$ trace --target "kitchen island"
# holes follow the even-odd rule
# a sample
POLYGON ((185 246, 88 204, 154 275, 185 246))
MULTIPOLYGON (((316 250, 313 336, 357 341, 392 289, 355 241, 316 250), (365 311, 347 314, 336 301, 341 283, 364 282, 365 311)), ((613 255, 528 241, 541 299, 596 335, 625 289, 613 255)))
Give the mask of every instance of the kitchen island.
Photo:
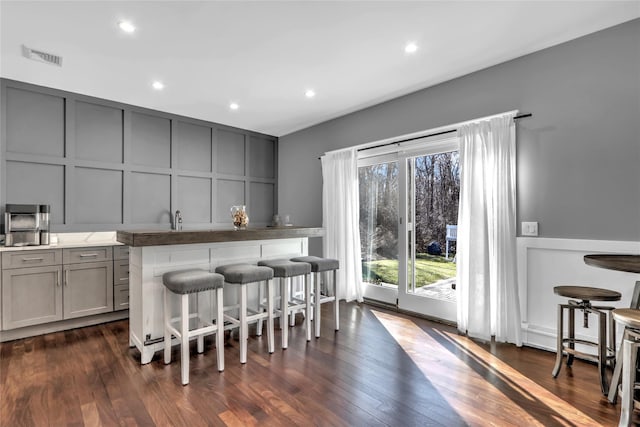
MULTIPOLYGON (((151 230, 117 231, 117 242, 130 246, 129 265, 129 318, 130 346, 136 346, 141 354, 141 363, 145 364, 150 362, 155 352, 163 348, 163 292, 162 275, 169 271, 190 268, 200 268, 213 271, 219 265, 243 262, 253 263, 266 259, 289 258, 308 254, 308 238, 324 236, 323 228, 301 227, 267 227, 242 230, 211 230, 157 231, 151 230)), ((212 295, 208 298, 200 298, 197 305, 195 296, 189 305, 201 315, 212 313, 214 301, 212 295)), ((225 306, 235 304, 235 294, 225 293, 225 306)), ((249 302, 257 306, 257 294, 252 294, 249 302)))

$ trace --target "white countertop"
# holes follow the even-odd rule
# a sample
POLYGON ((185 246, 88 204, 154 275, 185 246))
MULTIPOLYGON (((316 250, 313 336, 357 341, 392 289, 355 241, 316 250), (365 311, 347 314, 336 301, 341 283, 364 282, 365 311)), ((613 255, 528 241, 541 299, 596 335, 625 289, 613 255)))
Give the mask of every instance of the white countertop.
POLYGON ((74 233, 50 233, 50 245, 26 246, 11 246, 13 247, 0 246, 0 252, 17 251, 24 251, 45 250, 84 247, 110 246, 123 245, 116 240, 116 231, 111 232, 96 232, 74 233))

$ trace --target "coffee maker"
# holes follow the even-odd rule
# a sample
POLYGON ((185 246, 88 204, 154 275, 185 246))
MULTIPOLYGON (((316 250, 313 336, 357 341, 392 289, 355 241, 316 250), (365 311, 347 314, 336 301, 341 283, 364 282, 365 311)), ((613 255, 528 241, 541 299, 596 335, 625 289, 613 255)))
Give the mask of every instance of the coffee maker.
POLYGON ((38 204, 7 204, 5 211, 5 246, 19 246, 42 245, 49 245, 50 205, 38 204))

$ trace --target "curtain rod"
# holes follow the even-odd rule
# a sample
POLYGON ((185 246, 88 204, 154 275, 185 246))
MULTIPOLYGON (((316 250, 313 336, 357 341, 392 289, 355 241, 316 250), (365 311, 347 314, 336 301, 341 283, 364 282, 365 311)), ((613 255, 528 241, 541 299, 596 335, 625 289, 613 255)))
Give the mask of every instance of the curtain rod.
MULTIPOLYGON (((386 146, 395 144, 399 144, 405 142, 436 136, 457 132, 457 128, 448 130, 420 136, 405 139, 377 145, 363 148, 357 150, 358 152, 372 149, 386 146)), ((514 120, 524 118, 531 117, 533 113, 529 113, 525 114, 518 115, 513 117, 514 120)))

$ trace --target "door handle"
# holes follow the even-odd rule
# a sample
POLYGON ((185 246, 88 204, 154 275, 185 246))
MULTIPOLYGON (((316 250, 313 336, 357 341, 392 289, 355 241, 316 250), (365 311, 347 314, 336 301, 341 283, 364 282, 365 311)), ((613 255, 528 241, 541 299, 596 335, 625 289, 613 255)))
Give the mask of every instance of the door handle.
POLYGON ((66 270, 65 271, 64 285, 68 287, 68 275, 69 271, 68 269, 66 270))

